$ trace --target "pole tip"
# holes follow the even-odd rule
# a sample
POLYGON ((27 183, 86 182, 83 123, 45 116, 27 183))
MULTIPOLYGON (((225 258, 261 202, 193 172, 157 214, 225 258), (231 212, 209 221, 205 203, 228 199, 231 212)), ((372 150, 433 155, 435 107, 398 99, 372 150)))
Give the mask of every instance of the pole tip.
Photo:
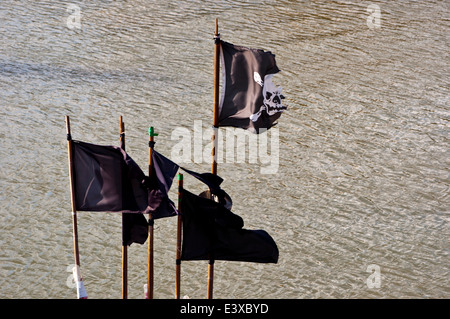
POLYGON ((150 127, 148 133, 149 131, 149 135, 150 137, 157 136, 158 136, 158 133, 154 133, 154 127, 150 127))

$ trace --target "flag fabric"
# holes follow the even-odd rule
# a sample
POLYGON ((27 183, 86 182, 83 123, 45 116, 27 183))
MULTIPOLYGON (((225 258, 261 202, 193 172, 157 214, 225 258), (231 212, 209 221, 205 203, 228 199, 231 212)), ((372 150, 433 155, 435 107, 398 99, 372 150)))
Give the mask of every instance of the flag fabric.
POLYGON ((173 202, 169 198, 168 194, 174 178, 179 168, 183 169, 187 173, 196 178, 208 186, 209 190, 222 205, 231 205, 232 202, 230 197, 219 185, 224 181, 220 176, 210 173, 198 173, 187 169, 178 165, 155 150, 152 150, 153 171, 147 184, 150 190, 149 204, 151 212, 155 219, 165 217, 175 216, 178 213, 173 202))
POLYGON ((156 151, 152 149, 151 155, 152 157, 152 172, 146 183, 149 189, 149 211, 152 215, 152 219, 156 219, 173 216, 177 215, 177 210, 174 204, 169 198, 168 194, 174 178, 178 170, 179 166, 175 163, 156 151))
POLYGON ((221 42, 221 57, 223 73, 223 89, 221 101, 219 107, 219 126, 229 126, 238 127, 249 130, 255 133, 260 133, 260 129, 269 129, 276 124, 275 122, 287 107, 282 102, 281 88, 274 85, 272 81, 272 76, 280 71, 276 64, 275 57, 271 52, 238 46, 222 41, 221 42))
POLYGON ((134 243, 144 244, 148 237, 148 223, 146 219, 143 214, 139 213, 123 213, 122 220, 122 246, 129 246, 134 243))
MULTIPOLYGON (((129 246, 134 243, 144 244, 148 236, 148 223, 146 218, 142 214, 122 213, 122 246, 129 246)), ((125 151, 125 139, 121 138, 120 148, 125 151)))
POLYGON ((79 211, 105 211, 131 213, 152 213, 154 219, 176 215, 176 210, 172 209, 173 204, 168 197, 168 193, 179 166, 156 151, 152 150, 153 169, 150 177, 146 176, 140 168, 126 152, 118 147, 97 145, 73 140, 73 154, 76 206, 79 211))
POLYGON ((195 195, 184 189, 183 189, 180 207, 183 218, 183 235, 181 260, 221 260, 266 263, 277 263, 279 254, 277 246, 273 239, 268 233, 263 230, 247 230, 242 228, 244 224, 242 218, 228 210, 222 205, 212 200, 195 195))
POLYGON ((102 146, 73 140, 72 146, 73 152, 73 156, 76 209, 82 211, 103 211, 118 212, 141 213, 148 213, 148 191, 144 183, 146 176, 139 167, 128 155, 125 151, 118 147, 112 146, 102 146))
POLYGON ((102 146, 73 140, 72 146, 73 155, 76 208, 81 211, 102 211, 123 212, 123 219, 122 240, 123 244, 128 246, 134 243, 144 244, 148 236, 148 222, 142 213, 148 213, 148 191, 144 184, 146 176, 138 166, 121 147, 109 146, 102 146))
POLYGON ((203 192, 204 197, 212 198, 211 196, 218 202, 226 207, 226 208, 231 209, 232 203, 231 197, 223 190, 220 186, 223 180, 219 175, 210 173, 197 173, 182 167, 180 168, 185 171, 192 176, 196 178, 208 186, 209 191, 203 192))

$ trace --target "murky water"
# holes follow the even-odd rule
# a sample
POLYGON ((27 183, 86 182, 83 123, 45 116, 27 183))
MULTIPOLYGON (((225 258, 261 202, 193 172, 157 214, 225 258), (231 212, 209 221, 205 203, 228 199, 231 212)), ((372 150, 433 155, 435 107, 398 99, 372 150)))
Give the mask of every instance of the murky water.
MULTIPOLYGON (((212 124, 213 80, 213 44, 214 18, 218 18, 222 39, 237 44, 266 49, 275 52, 280 72, 274 81, 282 87, 289 109, 279 120, 279 166, 276 174, 260 174, 261 163, 225 163, 218 165, 226 189, 234 200, 234 211, 243 217, 246 229, 266 229, 279 245, 280 259, 277 265, 216 262, 215 298, 450 298, 449 245, 449 86, 450 5, 448 1, 82 1, 0 1, 0 241, 0 298, 76 298, 76 291, 67 284, 73 259, 71 214, 64 115, 71 115, 73 137, 87 142, 119 145, 119 116, 123 114, 127 133, 127 151, 143 169, 147 163, 147 128, 154 125, 158 133, 156 148, 168 157, 179 140, 171 138, 177 126, 194 132, 194 121, 200 121, 206 130, 212 124), (69 29, 70 22, 71 4, 80 8, 80 28, 69 29)), ((81 269, 89 298, 121 298, 121 217, 114 214, 79 212, 81 269)), ((155 231, 155 298, 173 298, 175 278, 176 219, 157 220, 155 231)), ((142 298, 147 272, 147 244, 129 247, 129 298, 142 298)), ((183 262, 182 267, 182 296, 206 298, 207 262, 183 262)), ((210 171, 209 161, 183 165, 196 171, 210 171)), ((186 180, 195 192, 202 189, 195 181, 186 180)))

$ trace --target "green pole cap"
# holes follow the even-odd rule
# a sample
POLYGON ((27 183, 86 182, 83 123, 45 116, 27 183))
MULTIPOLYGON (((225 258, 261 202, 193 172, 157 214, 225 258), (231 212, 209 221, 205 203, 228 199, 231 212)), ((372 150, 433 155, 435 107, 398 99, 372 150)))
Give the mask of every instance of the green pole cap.
POLYGON ((149 136, 153 137, 154 136, 158 136, 158 133, 154 133, 154 127, 150 127, 149 130, 149 136))

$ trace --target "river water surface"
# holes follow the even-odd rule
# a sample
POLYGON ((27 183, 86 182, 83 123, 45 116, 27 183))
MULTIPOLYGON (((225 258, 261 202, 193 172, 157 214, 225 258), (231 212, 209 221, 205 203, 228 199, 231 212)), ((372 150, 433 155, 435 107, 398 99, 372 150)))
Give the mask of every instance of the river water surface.
MULTIPOLYGON (((233 211, 243 217, 247 229, 266 229, 276 241, 281 255, 276 265, 216 261, 215 298, 450 298, 449 99, 450 2, 446 1, 21 1, 1 0, 0 11, 0 298, 77 298, 70 281, 73 258, 71 212, 64 115, 70 115, 73 138, 97 144, 119 145, 119 116, 124 116, 128 152, 143 169, 147 164, 147 128, 153 125, 158 133, 156 148, 167 157, 180 140, 172 135, 176 127, 194 133, 195 121, 207 130, 212 123, 213 89, 213 46, 214 18, 218 18, 221 38, 231 43, 273 51, 281 71, 273 81, 282 86, 288 108, 275 128, 279 134, 279 166, 273 174, 261 174, 262 162, 224 162, 217 170, 224 179, 223 187, 233 198, 233 211)), ((121 219, 119 214, 78 212, 81 270, 89 298, 121 298, 121 219)), ((173 298, 175 281, 176 218, 158 220, 155 224, 155 298, 173 298)), ((129 298, 142 298, 147 274, 147 245, 133 244, 129 249, 129 298)), ((207 262, 182 262, 182 297, 206 298, 207 262)), ((209 161, 193 161, 182 165, 196 171, 210 171, 209 161)), ((185 184, 195 191, 202 191, 200 184, 186 178, 185 184)), ((176 186, 170 196, 176 201, 176 186)))

